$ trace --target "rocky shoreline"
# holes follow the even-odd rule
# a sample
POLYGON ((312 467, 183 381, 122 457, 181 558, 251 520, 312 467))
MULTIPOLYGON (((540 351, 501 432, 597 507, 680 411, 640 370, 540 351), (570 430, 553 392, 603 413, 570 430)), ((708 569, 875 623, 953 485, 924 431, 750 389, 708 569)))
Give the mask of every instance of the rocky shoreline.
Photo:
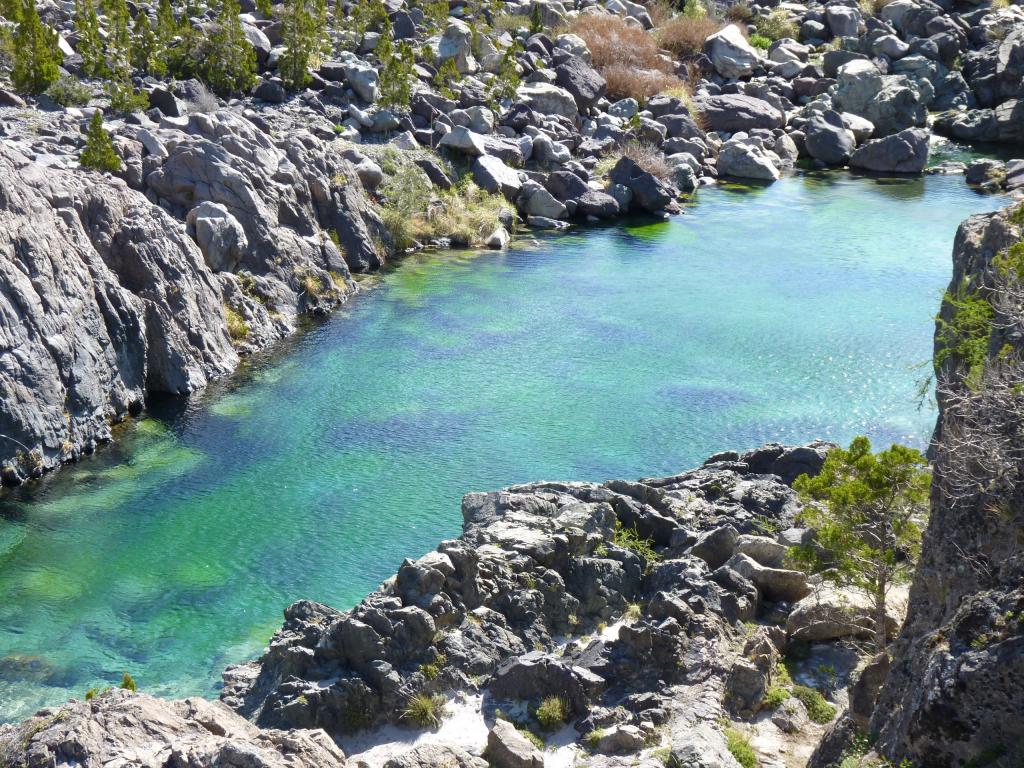
MULTIPOLYGON (((82 10, 48 0, 37 13, 58 35, 61 80, 46 92, 22 95, 0 88, 0 289, 0 390, 0 482, 12 486, 75 459, 111 438, 111 425, 143 408, 149 393, 189 394, 236 367, 239 358, 293 332, 300 314, 327 312, 354 292, 353 273, 373 271, 406 248, 461 245, 504 247, 515 228, 556 229, 634 211, 664 217, 699 186, 724 178, 769 184, 796 164, 886 173, 921 174, 929 157, 930 128, 961 140, 1023 142, 1024 13, 1021 8, 906 0, 883 4, 692 4, 681 10, 623 0, 449 5, 444 15, 395 1, 369 22, 357 6, 338 4, 322 57, 311 60, 305 87, 285 87, 282 8, 243 2, 238 18, 222 19, 214 6, 172 10, 176 44, 238 24, 257 76, 250 89, 219 97, 198 79, 162 79, 138 64, 126 88, 142 101, 126 110, 96 73, 82 10), (121 170, 103 174, 80 167, 88 123, 100 110, 121 170), (394 61, 376 49, 386 39, 416 52, 405 79, 407 102, 393 102, 394 61)), ((1024 186, 1024 160, 944 165, 980 188, 1018 190, 1024 186)), ((155 5, 131 7, 134 22, 158 23, 155 5)), ((107 9, 94 21, 103 33, 117 32, 117 14, 107 9)), ((10 51, 0 56, 0 79, 8 72, 10 51)))

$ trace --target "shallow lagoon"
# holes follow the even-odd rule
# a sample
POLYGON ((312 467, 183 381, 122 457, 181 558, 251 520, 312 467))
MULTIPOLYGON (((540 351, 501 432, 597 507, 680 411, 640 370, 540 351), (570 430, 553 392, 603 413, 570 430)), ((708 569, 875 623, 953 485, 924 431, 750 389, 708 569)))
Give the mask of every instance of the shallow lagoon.
POLYGON ((1004 200, 975 195, 958 176, 894 182, 837 174, 796 176, 764 189, 708 189, 689 212, 668 222, 587 230, 500 253, 419 255, 406 260, 338 314, 188 404, 156 403, 149 418, 121 430, 120 443, 0 502, 0 721, 116 681, 128 670, 147 693, 213 695, 223 666, 257 655, 291 601, 303 597, 348 607, 392 573, 398 564, 459 533, 461 494, 536 479, 604 479, 676 472, 719 450, 822 437, 842 441, 863 432, 876 441, 925 445, 935 414, 916 394, 931 354, 932 320, 950 271, 950 250, 957 223, 971 213, 998 208, 1004 200))

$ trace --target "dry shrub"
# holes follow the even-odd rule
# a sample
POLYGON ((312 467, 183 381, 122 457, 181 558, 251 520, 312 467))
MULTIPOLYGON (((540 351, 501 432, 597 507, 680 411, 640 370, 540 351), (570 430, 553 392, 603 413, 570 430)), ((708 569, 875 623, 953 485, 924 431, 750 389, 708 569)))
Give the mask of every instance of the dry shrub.
POLYGON ((643 104, 652 97, 667 90, 676 88, 682 85, 682 81, 673 75, 657 70, 646 70, 636 69, 627 65, 617 64, 603 68, 601 72, 607 83, 608 95, 614 98, 633 98, 643 104))
POLYGON ((660 27, 669 21, 676 12, 669 0, 650 0, 645 3, 645 7, 655 27, 660 27))
POLYGON ((750 23, 754 16, 753 12, 748 3, 744 0, 740 0, 727 8, 725 14, 725 18, 730 21, 743 25, 750 23))
POLYGON ((571 23, 571 31, 583 39, 591 52, 593 67, 603 72, 604 68, 615 65, 620 65, 641 69, 651 69, 669 73, 669 66, 659 55, 657 42, 647 31, 631 25, 621 18, 610 14, 582 14, 571 23))
POLYGON ((681 57, 693 56, 701 52, 706 38, 723 28, 721 22, 711 17, 689 17, 680 15, 674 18, 655 31, 658 43, 664 48, 681 57))
POLYGON ((656 147, 650 144, 638 142, 629 142, 623 147, 622 156, 629 158, 645 171, 664 181, 670 180, 672 176, 672 169, 666 161, 665 155, 656 147))
POLYGON ((573 21, 571 31, 581 37, 586 43, 591 52, 593 65, 607 81, 609 95, 614 98, 632 97, 642 102, 667 89, 678 86, 682 83, 672 72, 672 64, 660 55, 657 41, 650 33, 627 23, 617 16, 602 14, 583 14, 573 21))

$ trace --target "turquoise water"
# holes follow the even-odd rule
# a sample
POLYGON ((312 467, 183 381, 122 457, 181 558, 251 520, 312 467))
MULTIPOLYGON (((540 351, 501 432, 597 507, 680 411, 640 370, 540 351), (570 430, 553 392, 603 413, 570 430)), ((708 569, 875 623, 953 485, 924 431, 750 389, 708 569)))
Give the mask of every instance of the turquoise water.
POLYGON ((132 673, 143 690, 161 694, 213 694, 223 666, 256 655, 279 623, 282 608, 300 596, 348 607, 389 575, 405 556, 417 556, 459 532, 461 494, 536 479, 601 479, 667 473, 690 467, 717 450, 823 437, 844 441, 857 434, 924 445, 935 415, 914 396, 930 351, 933 315, 950 271, 950 248, 957 223, 968 214, 997 207, 1002 200, 976 196, 957 177, 888 183, 836 174, 787 179, 766 189, 705 190, 688 214, 663 223, 592 230, 498 253, 411 257, 337 315, 183 408, 157 403, 152 417, 124 429, 117 446, 7 498, 0 507, 0 714, 8 720, 132 673))

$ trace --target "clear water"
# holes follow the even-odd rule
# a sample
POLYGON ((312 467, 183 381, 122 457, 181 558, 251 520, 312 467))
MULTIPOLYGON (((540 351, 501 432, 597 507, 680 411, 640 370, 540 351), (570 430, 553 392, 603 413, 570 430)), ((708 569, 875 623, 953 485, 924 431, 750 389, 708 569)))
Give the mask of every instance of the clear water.
POLYGON ((717 450, 823 437, 843 441, 865 432, 880 444, 896 440, 923 446, 934 419, 929 406, 919 409, 915 392, 930 354, 932 319, 950 270, 950 246, 959 220, 1004 201, 974 195, 958 177, 889 182, 833 175, 791 178, 766 189, 707 189, 687 215, 663 223, 592 230, 500 253, 428 255, 409 259, 338 315, 184 408, 155 407, 154 416, 122 430, 119 443, 75 467, 7 497, 0 507, 0 718, 11 719, 132 673, 142 689, 158 694, 214 694, 222 667, 256 655, 280 621, 282 608, 300 596, 348 607, 392 573, 403 557, 419 555, 460 531, 461 494, 535 479, 601 479, 667 473, 690 467, 717 450))

